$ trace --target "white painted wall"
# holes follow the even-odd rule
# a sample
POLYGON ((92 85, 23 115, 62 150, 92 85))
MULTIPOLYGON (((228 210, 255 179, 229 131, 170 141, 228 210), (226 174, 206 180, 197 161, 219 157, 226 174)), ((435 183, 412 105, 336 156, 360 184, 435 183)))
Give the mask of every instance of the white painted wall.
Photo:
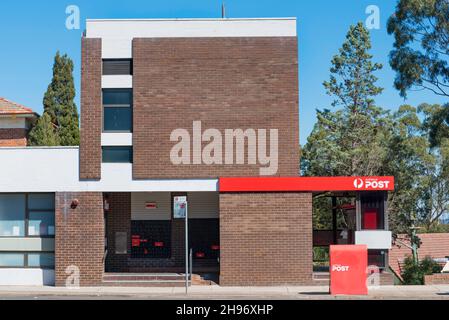
POLYGON ((66 147, 62 148, 55 148, 0 148, 0 191, 5 193, 12 192, 80 192, 84 191, 99 192, 178 192, 201 191, 218 191, 218 179, 188 179, 132 180, 132 164, 112 163, 102 165, 102 181, 79 181, 79 148, 66 147))
POLYGON ((102 147, 103 146, 132 146, 133 143, 132 138, 132 133, 102 133, 101 140, 102 147))
POLYGON ((133 80, 131 75, 103 75, 102 78, 102 88, 105 89, 118 89, 116 88, 122 89, 127 88, 125 89, 132 88, 133 86, 133 80))
POLYGON ((7 268, 0 268, 0 286, 53 286, 55 283, 55 274, 54 270, 44 269, 7 268))
POLYGON ((355 231, 355 244, 360 245, 367 245, 369 249, 391 249, 392 235, 392 231, 375 230, 369 231, 355 231))
POLYGON ((162 38, 197 37, 296 37, 296 18, 260 18, 254 19, 240 18, 238 19, 141 19, 109 20, 87 20, 86 25, 86 38, 102 38, 102 54, 103 58, 132 58, 132 38, 162 38))

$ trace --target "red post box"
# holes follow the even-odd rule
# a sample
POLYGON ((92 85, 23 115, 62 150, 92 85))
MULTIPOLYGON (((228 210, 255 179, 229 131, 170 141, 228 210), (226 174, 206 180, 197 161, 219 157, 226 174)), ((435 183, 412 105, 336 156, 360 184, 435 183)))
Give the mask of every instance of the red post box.
POLYGON ((366 245, 330 245, 330 293, 333 295, 368 295, 367 280, 367 274, 368 252, 366 245))

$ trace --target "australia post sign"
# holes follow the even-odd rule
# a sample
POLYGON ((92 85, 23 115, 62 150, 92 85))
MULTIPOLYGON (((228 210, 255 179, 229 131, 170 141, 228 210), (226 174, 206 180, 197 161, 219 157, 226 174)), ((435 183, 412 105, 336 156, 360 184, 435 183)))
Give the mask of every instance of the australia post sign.
POLYGON ((367 245, 332 245, 330 248, 330 293, 333 295, 368 295, 367 280, 367 245))
POLYGON ((262 177, 240 178, 220 178, 219 183, 220 192, 306 192, 349 191, 394 191, 394 177, 389 176, 385 177, 377 177, 262 177))

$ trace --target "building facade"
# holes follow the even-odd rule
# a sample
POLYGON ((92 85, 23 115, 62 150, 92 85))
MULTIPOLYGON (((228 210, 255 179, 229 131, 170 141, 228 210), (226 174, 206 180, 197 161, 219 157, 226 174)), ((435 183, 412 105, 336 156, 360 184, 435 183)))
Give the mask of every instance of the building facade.
POLYGON ((0 97, 0 147, 14 147, 27 146, 27 137, 29 130, 37 118, 37 114, 30 109, 21 105, 0 97))
POLYGON ((389 249, 386 207, 381 204, 394 183, 390 178, 333 178, 317 181, 299 177, 299 144, 298 63, 296 19, 282 19, 121 20, 88 20, 82 42, 81 91, 81 143, 79 148, 29 148, 0 150, 2 166, 11 166, 12 170, 1 173, 0 186, 0 220, 0 256, 0 284, 32 283, 91 286, 110 285, 134 285, 140 281, 155 285, 181 283, 177 276, 186 270, 186 244, 190 253, 192 272, 225 286, 313 285, 313 253, 312 198, 318 191, 371 192, 378 196, 369 204, 358 195, 354 243, 366 243, 372 251, 389 249), (185 218, 187 209, 189 236, 186 242, 185 218), (338 187, 322 185, 324 181, 338 183, 338 187), (20 170, 20 166, 27 166, 32 176, 20 170))

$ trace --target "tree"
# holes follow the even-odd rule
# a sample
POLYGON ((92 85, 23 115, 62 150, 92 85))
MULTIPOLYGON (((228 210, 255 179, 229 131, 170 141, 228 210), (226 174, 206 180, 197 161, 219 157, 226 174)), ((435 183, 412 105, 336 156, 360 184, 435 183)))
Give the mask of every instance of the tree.
POLYGON ((410 227, 414 225, 417 217, 417 208, 419 200, 423 191, 422 179, 425 168, 424 161, 428 155, 428 141, 422 134, 422 124, 419 118, 417 108, 407 105, 403 105, 392 116, 393 122, 390 128, 390 135, 386 145, 387 152, 382 164, 385 174, 395 176, 395 191, 389 195, 389 206, 390 228, 397 233, 406 233, 411 235, 411 231, 410 227))
MULTIPOLYGON (((73 61, 66 55, 61 56, 58 51, 54 59, 53 74, 53 78, 44 96, 43 102, 44 106, 44 115, 46 114, 50 117, 50 121, 54 124, 58 143, 63 146, 70 146, 79 145, 79 118, 77 109, 74 102, 75 94, 75 89, 73 75, 73 61)), ((32 143, 39 145, 45 145, 46 142, 36 140, 32 143)))
MULTIPOLYGON (((423 173, 423 185, 425 189, 423 190, 422 199, 418 207, 419 218, 427 230, 432 230, 439 222, 442 216, 449 212, 449 138, 440 138, 437 146, 433 147, 429 145, 428 157, 425 160, 425 169, 423 173)), ((428 123, 435 118, 435 114, 439 114, 444 107, 437 105, 422 104, 419 109, 424 115, 425 119, 423 123, 423 130, 426 137, 429 137, 429 130, 433 127, 428 123)))
POLYGON ((304 148, 303 165, 303 174, 308 175, 331 176, 377 175, 382 173, 382 160, 385 155, 385 150, 383 146, 388 130, 389 117, 387 112, 375 106, 374 97, 380 94, 383 89, 375 85, 377 78, 373 73, 382 68, 382 65, 371 62, 372 57, 369 53, 371 46, 370 36, 368 31, 361 22, 356 25, 351 26, 342 47, 332 61, 330 80, 323 83, 328 94, 334 98, 332 106, 342 108, 333 113, 329 110, 317 111, 317 122, 304 148))
POLYGON ((437 95, 449 97, 449 0, 399 0, 395 14, 388 20, 388 33, 395 36, 394 49, 390 54, 390 65, 396 72, 395 86, 405 98, 408 91, 416 89, 421 90, 429 90, 437 95))
POLYGON ((59 145, 58 136, 56 135, 54 126, 49 115, 44 112, 43 116, 38 119, 36 125, 30 133, 29 138, 29 144, 32 146, 55 146, 59 145))

